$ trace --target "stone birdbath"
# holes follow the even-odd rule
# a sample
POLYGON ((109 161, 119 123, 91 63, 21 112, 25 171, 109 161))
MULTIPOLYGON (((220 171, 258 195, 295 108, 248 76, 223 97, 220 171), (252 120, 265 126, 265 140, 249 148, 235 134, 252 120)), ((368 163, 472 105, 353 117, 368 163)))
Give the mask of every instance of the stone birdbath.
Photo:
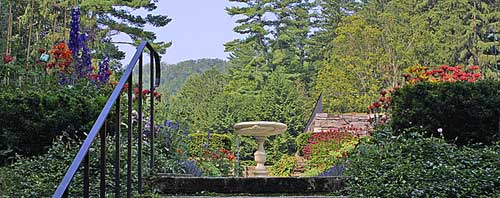
POLYGON ((287 129, 287 125, 282 123, 277 122, 259 121, 253 121, 251 122, 244 122, 238 123, 234 125, 236 133, 245 136, 251 136, 255 137, 258 147, 257 151, 254 153, 254 157, 257 164, 255 168, 254 175, 256 177, 265 177, 269 175, 269 174, 265 166, 266 158, 266 154, 264 148, 264 144, 266 137, 283 133, 287 129))

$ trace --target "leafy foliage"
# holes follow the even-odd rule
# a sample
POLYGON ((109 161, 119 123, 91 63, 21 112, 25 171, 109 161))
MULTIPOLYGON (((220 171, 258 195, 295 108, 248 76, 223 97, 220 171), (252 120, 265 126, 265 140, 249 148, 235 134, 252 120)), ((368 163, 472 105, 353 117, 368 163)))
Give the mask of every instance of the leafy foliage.
POLYGON ((84 132, 88 131, 106 101, 106 97, 102 96, 102 92, 99 92, 93 84, 87 84, 83 82, 74 86, 58 87, 57 85, 45 87, 25 87, 21 88, 13 87, 4 87, 2 93, 0 93, 0 104, 2 111, 0 111, 0 123, 2 123, 0 130, 0 146, 1 156, 0 164, 4 164, 12 160, 15 154, 30 156, 44 153, 51 144, 54 137, 64 134, 74 138, 84 136, 84 132))
POLYGON ((343 160, 340 159, 345 158, 352 149, 357 145, 359 141, 359 137, 354 134, 361 129, 359 129, 352 127, 347 128, 333 129, 329 131, 325 131, 317 133, 313 133, 308 140, 308 144, 304 146, 303 150, 304 156, 307 160, 305 164, 306 171, 303 175, 312 176, 318 176, 312 174, 316 173, 320 173, 336 165, 343 160))
POLYGON ((399 197, 459 197, 463 196, 486 197, 496 196, 500 193, 497 187, 500 183, 500 173, 497 168, 500 164, 500 148, 498 143, 488 146, 478 145, 471 147, 460 147, 447 143, 441 138, 422 136, 423 131, 414 129, 407 129, 403 135, 393 136, 389 128, 380 128, 372 138, 361 142, 349 157, 349 164, 346 168, 345 175, 354 177, 347 182, 347 194, 354 196, 399 197))
POLYGON ((292 173, 296 163, 296 159, 295 156, 291 156, 286 154, 280 157, 282 158, 274 164, 274 165, 269 168, 270 175, 275 176, 287 177, 291 176, 292 173))
POLYGON ((499 117, 499 95, 498 91, 500 84, 498 81, 484 80, 473 83, 466 82, 444 83, 419 83, 412 86, 406 86, 400 89, 393 94, 392 108, 392 120, 391 124, 397 134, 403 133, 405 129, 414 126, 419 126, 427 132, 427 135, 440 136, 438 129, 441 128, 444 138, 460 145, 475 143, 483 143, 490 144, 500 140, 499 127, 498 123, 499 117))

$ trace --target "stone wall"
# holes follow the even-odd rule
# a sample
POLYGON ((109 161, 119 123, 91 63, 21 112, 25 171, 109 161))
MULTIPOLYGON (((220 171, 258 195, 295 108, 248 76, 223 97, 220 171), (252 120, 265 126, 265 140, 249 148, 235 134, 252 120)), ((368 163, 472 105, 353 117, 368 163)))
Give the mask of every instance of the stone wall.
POLYGON ((338 128, 347 127, 351 126, 357 128, 361 128, 362 130, 359 135, 366 135, 372 128, 372 127, 369 121, 371 115, 364 113, 353 113, 337 114, 321 113, 317 113, 314 117, 312 122, 307 131, 314 132, 329 131, 327 130, 338 128))

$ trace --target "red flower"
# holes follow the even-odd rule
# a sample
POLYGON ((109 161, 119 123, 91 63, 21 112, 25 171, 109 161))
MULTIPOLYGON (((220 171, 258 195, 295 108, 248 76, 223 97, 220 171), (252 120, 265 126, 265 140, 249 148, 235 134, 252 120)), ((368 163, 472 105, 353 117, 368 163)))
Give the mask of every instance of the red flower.
POLYGON ((143 90, 142 93, 143 95, 147 95, 151 93, 151 91, 147 89, 145 90, 143 90))
POLYGON ((383 90, 379 93, 383 96, 385 96, 387 93, 387 91, 385 90, 383 90))
POLYGON ((228 154, 229 152, 230 151, 224 148, 223 148, 221 149, 220 150, 221 153, 228 154))
POLYGON ((470 70, 478 70, 479 68, 479 66, 472 66, 471 65, 470 70))
POLYGON ((3 58, 3 63, 6 64, 7 64, 13 61, 13 57, 9 55, 4 55, 3 58))
POLYGON ((161 94, 155 91, 153 94, 154 96, 157 100, 161 100, 161 94))
POLYGON ((220 155, 216 153, 212 153, 212 158, 217 159, 221 158, 220 157, 220 155))
POLYGON ((137 96, 139 93, 139 88, 134 88, 134 92, 137 96))
POLYGON ((386 98, 382 97, 378 99, 382 102, 385 102, 386 98))
POLYGON ((477 78, 481 77, 481 74, 480 73, 476 73, 472 75, 473 77, 477 78))
POLYGON ((235 155, 231 153, 232 154, 230 154, 225 157, 229 160, 234 160, 235 159, 235 155))
POLYGON ((125 92, 128 88, 129 86, 127 82, 126 84, 124 84, 122 91, 123 92, 125 92))
POLYGON ((381 104, 380 102, 377 102, 373 103, 373 106, 376 108, 378 108, 382 105, 381 104))

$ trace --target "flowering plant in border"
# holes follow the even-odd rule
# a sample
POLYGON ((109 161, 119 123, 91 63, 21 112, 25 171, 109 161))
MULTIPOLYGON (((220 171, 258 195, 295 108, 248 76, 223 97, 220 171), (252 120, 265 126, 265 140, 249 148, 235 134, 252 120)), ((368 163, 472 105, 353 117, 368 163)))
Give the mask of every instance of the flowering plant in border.
POLYGON ((47 72, 47 73, 52 74, 52 69, 56 67, 57 66, 59 72, 64 74, 71 73, 70 66, 71 62, 73 61, 72 56, 72 52, 68 47, 65 42, 61 42, 57 44, 49 51, 52 56, 52 61, 47 64, 45 68, 47 72))
POLYGON ((401 76, 405 78, 405 82, 409 84, 413 84, 424 81, 435 82, 453 82, 460 81, 475 82, 481 77, 481 73, 478 71, 480 66, 470 66, 466 68, 462 66, 452 66, 444 65, 437 67, 432 68, 426 67, 420 65, 416 65, 405 69, 405 73, 401 76))
POLYGON ((224 134, 213 134, 210 130, 206 133, 194 133, 189 135, 191 139, 189 143, 191 148, 190 151, 190 160, 196 161, 197 165, 202 169, 205 176, 227 176, 236 174, 236 154, 228 149, 230 143, 225 141, 230 141, 229 137, 224 134))
POLYGON ((358 134, 363 129, 350 126, 349 127, 335 128, 328 131, 323 131, 318 133, 314 133, 310 136, 308 140, 308 144, 303 148, 304 158, 307 159, 306 164, 306 169, 314 169, 320 172, 330 168, 336 164, 340 159, 346 157, 348 154, 348 152, 355 148, 360 138, 358 134))

